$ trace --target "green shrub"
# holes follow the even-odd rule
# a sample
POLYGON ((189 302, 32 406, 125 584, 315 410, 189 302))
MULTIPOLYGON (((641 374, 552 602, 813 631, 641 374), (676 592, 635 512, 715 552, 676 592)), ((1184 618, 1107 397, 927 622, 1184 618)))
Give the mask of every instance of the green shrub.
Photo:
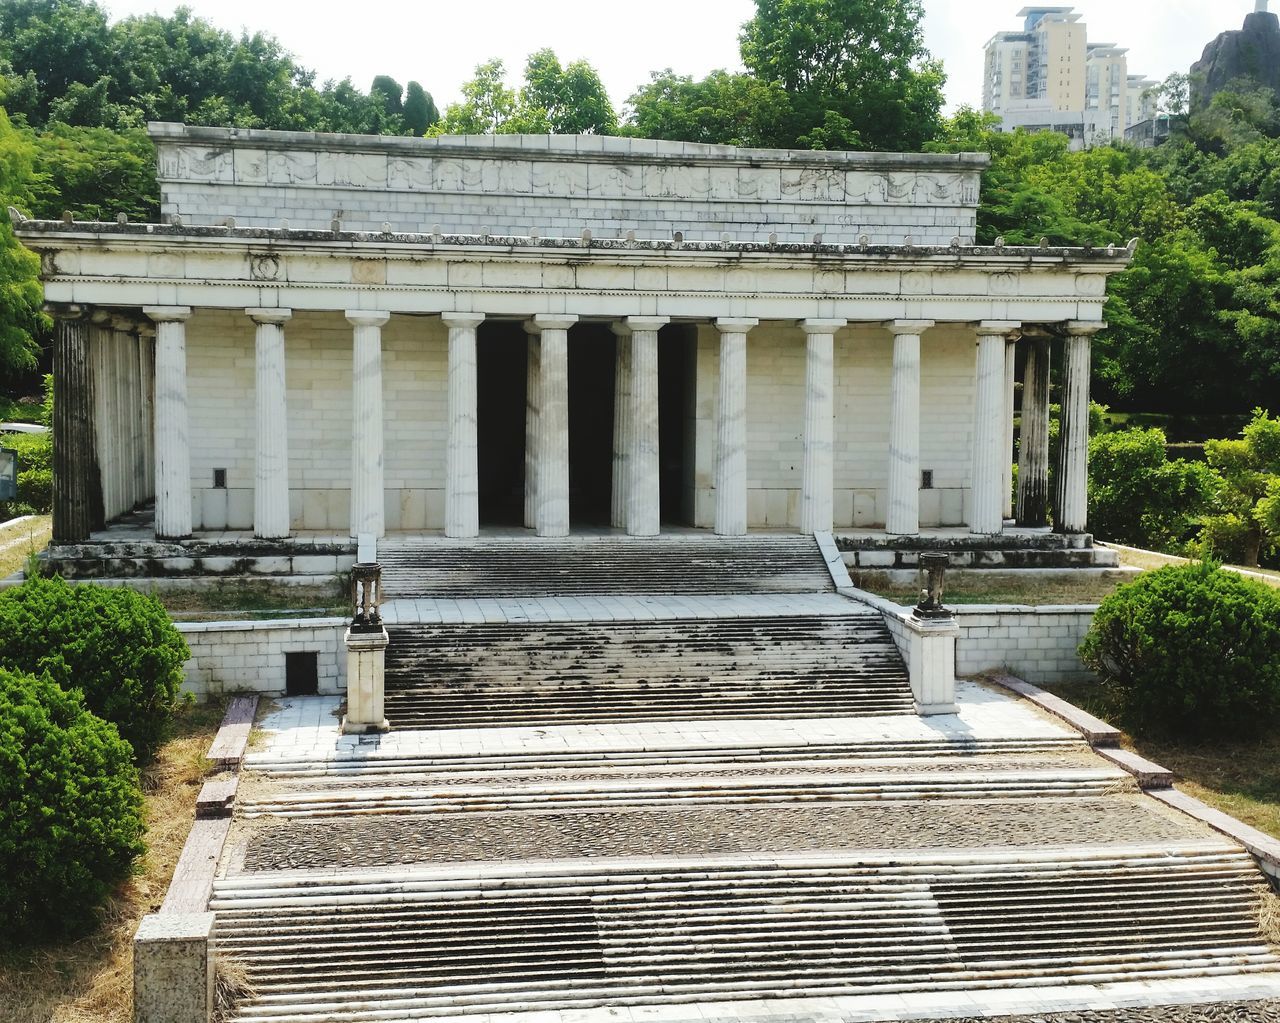
POLYGON ((1103 601, 1080 651, 1083 661, 1100 675, 1124 724, 1132 730, 1194 739, 1256 735, 1280 720, 1280 592, 1207 562, 1161 569, 1120 587, 1103 601))
POLYGON ((115 727, 87 711, 81 695, 63 690, 51 680, 0 668, 0 863, 4 863, 4 883, 0 885, 1 939, 13 942, 68 934, 85 929, 112 888, 127 876, 134 861, 144 850, 142 800, 129 745, 121 739, 115 727))
POLYGON ((29 673, 46 673, 65 688, 81 690, 90 709, 117 726, 122 737, 133 746, 138 762, 148 761, 167 735, 189 651, 163 606, 153 598, 128 589, 81 585, 73 586, 60 579, 31 578, 20 586, 0 592, 0 664, 29 673))
POLYGON ((34 509, 36 514, 48 514, 52 507, 52 490, 53 486, 52 473, 49 469, 33 469, 19 473, 18 480, 18 502, 34 509))

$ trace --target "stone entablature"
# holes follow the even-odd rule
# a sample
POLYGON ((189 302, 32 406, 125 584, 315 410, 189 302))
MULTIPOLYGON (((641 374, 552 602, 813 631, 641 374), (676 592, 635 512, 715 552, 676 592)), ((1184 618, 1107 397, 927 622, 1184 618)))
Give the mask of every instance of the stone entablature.
POLYGON ((984 155, 848 153, 738 149, 733 147, 598 136, 499 135, 416 138, 321 135, 152 123, 148 128, 157 147, 163 218, 201 227, 233 221, 240 226, 327 229, 336 218, 349 230, 377 231, 386 223, 396 232, 577 237, 586 229, 600 238, 670 240, 679 232, 687 241, 786 242, 856 243, 864 237, 873 244, 973 242, 984 155))

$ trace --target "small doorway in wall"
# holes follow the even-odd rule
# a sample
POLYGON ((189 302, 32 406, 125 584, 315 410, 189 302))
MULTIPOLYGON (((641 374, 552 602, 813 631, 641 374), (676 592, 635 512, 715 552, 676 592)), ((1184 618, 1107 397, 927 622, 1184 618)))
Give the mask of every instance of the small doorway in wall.
POLYGON ((607 323, 586 323, 573 326, 569 335, 569 404, 570 520, 574 528, 608 528, 611 520, 613 460, 613 436, 617 340, 607 323))
POLYGON ((477 330, 477 425, 480 522, 482 526, 523 526, 525 425, 528 336, 520 322, 486 321, 477 330))
POLYGON ((286 696, 299 696, 316 695, 318 691, 318 654, 314 652, 291 652, 285 654, 285 684, 286 696))

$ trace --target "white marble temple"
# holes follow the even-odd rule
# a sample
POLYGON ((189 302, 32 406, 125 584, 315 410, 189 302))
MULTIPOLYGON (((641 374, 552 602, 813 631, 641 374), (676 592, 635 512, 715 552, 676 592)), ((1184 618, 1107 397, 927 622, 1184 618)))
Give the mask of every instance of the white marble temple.
POLYGON ((1005 501, 1001 491, 1006 479, 1005 465, 1009 460, 1005 453, 1007 403, 1006 382, 1006 351, 1008 335, 1022 325, 1014 323, 984 322, 978 328, 972 470, 972 487, 969 519, 970 531, 977 535, 997 535, 1002 533, 1005 501))
POLYGON ((448 313, 441 318, 449 330, 448 411, 448 434, 446 458, 445 534, 452 538, 473 538, 479 535, 479 500, 477 414, 477 328, 483 321, 483 315, 448 313))
POLYGON ((577 320, 576 316, 536 317, 532 323, 540 333, 540 373, 539 396, 537 508, 536 529, 539 536, 560 537, 569 535, 570 524, 569 485, 568 358, 568 330, 577 320))
POLYGON ((802 321, 801 326, 806 335, 806 376, 804 454, 802 485, 800 530, 807 533, 829 532, 833 529, 834 514, 834 335, 847 321, 811 319, 802 321))
POLYGON ((155 376, 155 418, 154 429, 156 461, 155 526, 157 538, 172 539, 187 537, 192 533, 192 495, 190 467, 185 325, 191 314, 190 307, 146 307, 143 311, 156 325, 155 376))
POLYGON ((747 379, 747 336, 750 329, 758 325, 757 319, 721 318, 714 321, 720 333, 719 392, 715 470, 716 499, 715 504, 715 533, 724 536, 739 536, 747 533, 747 428, 746 415, 747 379))
POLYGON ((920 402, 921 334, 935 324, 931 321, 898 320, 887 324, 894 337, 891 389, 891 418, 888 487, 888 512, 886 530, 890 535, 917 535, 919 530, 920 450, 920 402))
POLYGON ((292 316, 291 310, 275 308, 268 309, 250 308, 245 311, 256 325, 255 340, 255 366, 256 444, 254 507, 254 535, 264 539, 279 539, 290 535, 288 432, 285 341, 284 325, 292 316))
POLYGON ((660 531, 659 401, 658 333, 668 320, 632 317, 626 322, 631 331, 630 434, 627 533, 633 536, 657 536, 660 531))
POLYGON ((346 313, 346 318, 353 328, 352 392, 353 396, 352 473, 350 536, 371 534, 378 538, 385 535, 384 478, 385 455, 384 450, 383 397, 381 329, 390 319, 389 313, 353 310, 346 313))

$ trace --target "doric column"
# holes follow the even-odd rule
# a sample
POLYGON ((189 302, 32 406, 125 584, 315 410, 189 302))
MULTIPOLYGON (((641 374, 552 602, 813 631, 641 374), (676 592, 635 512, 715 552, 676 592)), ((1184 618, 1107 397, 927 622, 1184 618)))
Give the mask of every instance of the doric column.
POLYGON ((290 533, 290 508, 286 357, 284 325, 291 317, 291 310, 276 308, 249 308, 244 311, 256 325, 255 351, 256 443, 254 513, 254 535, 259 538, 276 539, 288 537, 290 533))
POLYGON ((920 408, 921 334, 934 325, 933 321, 896 320, 885 324, 894 336, 891 401, 890 448, 886 531, 891 535, 917 535, 919 530, 920 449, 920 408))
POLYGON ((1002 514, 1005 520, 1012 520, 1014 513, 1013 480, 1013 452, 1015 436, 1016 394, 1016 366, 1017 336, 1012 336, 1007 339, 1005 351, 1005 399, 1004 422, 1005 435, 1002 456, 1003 477, 1002 492, 1003 497, 1002 514))
POLYGON ((157 538, 176 539, 190 536, 192 529, 192 497, 189 442, 185 339, 185 322, 191 315, 190 307, 146 307, 143 311, 157 326, 155 365, 156 393, 154 406, 156 470, 155 531, 157 538))
POLYGON ((800 529, 802 533, 830 532, 834 524, 834 334, 848 322, 839 320, 807 319, 800 324, 806 335, 806 372, 805 417, 800 529))
POLYGON ((1035 528, 1048 526, 1048 478, 1049 458, 1051 338, 1042 327, 1024 332, 1025 355, 1019 452, 1018 488, 1016 518, 1019 526, 1035 528))
POLYGON ((353 328, 353 456, 350 536, 368 535, 379 537, 385 535, 384 450, 381 329, 389 320, 390 313, 353 310, 345 313, 353 328))
POLYGON ((1006 375, 1006 351, 1009 335, 1021 325, 1010 322, 983 322, 978 326, 972 466, 972 483, 969 522, 971 533, 978 535, 1000 535, 1003 531, 1003 513, 1005 501, 1002 492, 1006 477, 1004 465, 1009 460, 1005 453, 1007 400, 1006 375))
POLYGON ((660 531, 661 508, 660 495, 658 331, 669 321, 665 318, 630 317, 626 322, 631 329, 630 441, 627 533, 633 536, 657 536, 660 531))
POLYGON ((546 316, 534 318, 533 324, 540 334, 540 362, 536 528, 538 536, 549 537, 568 536, 570 528, 569 488, 568 378, 568 330, 577 320, 577 316, 546 316))
POLYGON ((617 338, 615 368, 611 510, 611 525, 615 528, 626 528, 630 486, 631 413, 632 335, 631 327, 624 321, 614 323, 611 329, 617 338))
POLYGON ((749 330, 759 324, 757 319, 721 318, 715 324, 721 335, 720 344, 718 421, 717 428, 715 533, 719 535, 732 536, 746 535, 747 530, 747 431, 746 408, 747 378, 747 337, 749 330))
POLYGON ((449 422, 446 458, 445 531, 447 537, 472 538, 479 536, 479 511, 477 381, 477 329, 485 317, 480 314, 445 313, 442 318, 449 330, 448 418, 449 422))
POLYGON ((1059 460, 1056 483, 1055 532, 1070 534, 1084 533, 1087 529, 1089 414, 1092 336, 1107 326, 1103 322, 1071 321, 1067 323, 1063 372, 1062 411, 1059 460))
POLYGON ((88 338, 89 324, 85 308, 74 305, 51 305, 45 309, 55 320, 53 367, 56 394, 53 417, 53 543, 69 544, 87 541, 96 524, 102 519, 102 493, 93 435, 93 387, 88 338))
POLYGON ((528 334, 527 355, 525 438, 525 453, 524 526, 533 530, 537 524, 537 491, 539 444, 540 398, 541 377, 540 360, 541 347, 539 331, 530 323, 525 323, 525 329, 528 334))

